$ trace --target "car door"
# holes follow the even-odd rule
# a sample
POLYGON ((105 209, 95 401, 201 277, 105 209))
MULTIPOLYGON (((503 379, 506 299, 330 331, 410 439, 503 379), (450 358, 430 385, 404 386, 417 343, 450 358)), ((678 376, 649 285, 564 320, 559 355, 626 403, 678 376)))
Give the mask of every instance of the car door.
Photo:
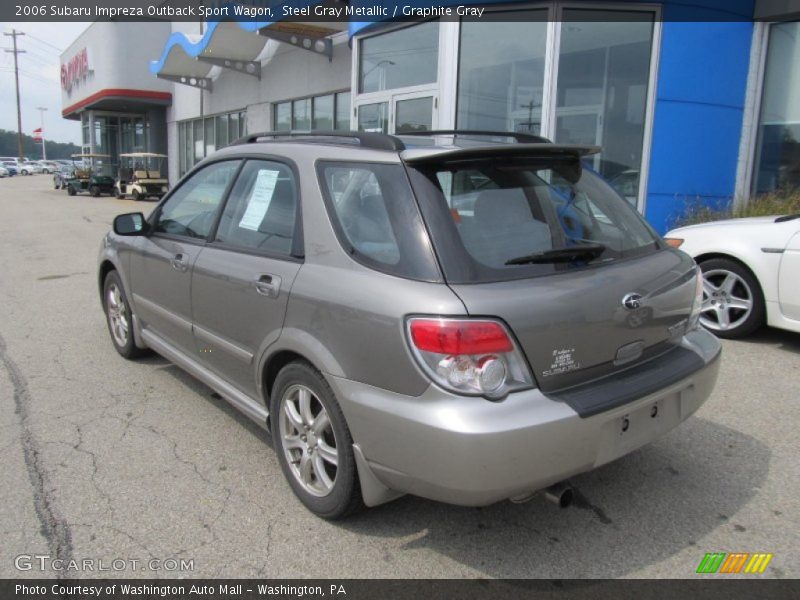
POLYGON ((214 225, 224 198, 242 161, 232 160, 212 163, 202 168, 185 180, 155 213, 150 236, 138 238, 137 247, 130 257, 130 276, 134 307, 143 327, 184 353, 195 354, 191 320, 191 278, 193 266, 214 225))
POLYGON ((262 351, 280 335, 291 286, 302 264, 302 248, 297 180, 290 166, 275 161, 252 159, 244 164, 225 206, 214 239, 203 249, 194 266, 191 296, 196 348, 202 363, 247 394, 255 397, 257 388, 255 366, 262 351))
POLYGON ((781 311, 786 318, 800 320, 800 232, 796 232, 790 240, 781 257, 778 286, 781 311))

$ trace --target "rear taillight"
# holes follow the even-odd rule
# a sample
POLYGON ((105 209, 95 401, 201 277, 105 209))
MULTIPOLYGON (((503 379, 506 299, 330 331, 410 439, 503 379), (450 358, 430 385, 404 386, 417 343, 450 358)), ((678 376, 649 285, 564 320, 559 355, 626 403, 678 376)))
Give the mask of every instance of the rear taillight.
POLYGON ((407 328, 410 346, 421 367, 432 380, 447 390, 466 395, 482 395, 492 398, 499 398, 514 390, 531 387, 533 381, 523 357, 505 326, 501 322, 484 319, 468 319, 417 317, 408 319, 407 328))
POLYGON ((695 291, 691 313, 687 325, 687 331, 695 329, 698 326, 704 297, 704 280, 702 272, 699 266, 696 267, 695 282, 695 291))

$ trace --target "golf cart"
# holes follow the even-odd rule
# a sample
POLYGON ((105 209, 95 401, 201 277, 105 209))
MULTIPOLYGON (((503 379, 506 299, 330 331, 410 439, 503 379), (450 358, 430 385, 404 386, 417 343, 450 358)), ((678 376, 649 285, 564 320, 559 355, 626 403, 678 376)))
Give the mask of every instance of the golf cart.
POLYGON ((161 153, 134 153, 120 154, 120 166, 114 192, 118 199, 124 199, 128 194, 136 200, 141 200, 151 196, 160 199, 168 190, 168 180, 161 175, 163 160, 167 157, 161 153))
POLYGON ((103 164, 104 160, 110 158, 107 154, 72 154, 74 169, 73 177, 66 181, 66 188, 69 195, 73 196, 79 193, 88 193, 94 197, 98 196, 102 193, 112 195, 114 191, 114 179, 103 172, 109 163, 103 164))

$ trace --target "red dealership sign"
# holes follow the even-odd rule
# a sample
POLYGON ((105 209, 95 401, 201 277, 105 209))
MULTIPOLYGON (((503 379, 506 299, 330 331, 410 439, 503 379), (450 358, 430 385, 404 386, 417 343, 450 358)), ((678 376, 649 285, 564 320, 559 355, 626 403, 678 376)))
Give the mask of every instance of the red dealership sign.
POLYGON ((68 92, 72 89, 73 85, 86 78, 90 70, 89 63, 89 54, 87 48, 82 48, 66 62, 61 64, 61 84, 63 89, 68 92))

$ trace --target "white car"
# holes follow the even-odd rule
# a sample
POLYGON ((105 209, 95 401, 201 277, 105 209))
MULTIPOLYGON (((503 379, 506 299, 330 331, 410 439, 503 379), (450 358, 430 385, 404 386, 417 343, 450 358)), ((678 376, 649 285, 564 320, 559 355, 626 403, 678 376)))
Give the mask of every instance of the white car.
POLYGON ((28 175, 41 174, 43 170, 41 166, 37 163, 32 161, 19 162, 19 173, 22 175, 28 175))
POLYGON ((690 254, 700 266, 704 277, 704 291, 700 322, 719 337, 738 338, 752 333, 764 324, 795 332, 800 332, 800 215, 756 217, 711 222, 674 229, 664 236, 668 243, 690 254))
POLYGON ((0 178, 4 178, 9 176, 9 171, 4 167, 0 166, 0 178))

